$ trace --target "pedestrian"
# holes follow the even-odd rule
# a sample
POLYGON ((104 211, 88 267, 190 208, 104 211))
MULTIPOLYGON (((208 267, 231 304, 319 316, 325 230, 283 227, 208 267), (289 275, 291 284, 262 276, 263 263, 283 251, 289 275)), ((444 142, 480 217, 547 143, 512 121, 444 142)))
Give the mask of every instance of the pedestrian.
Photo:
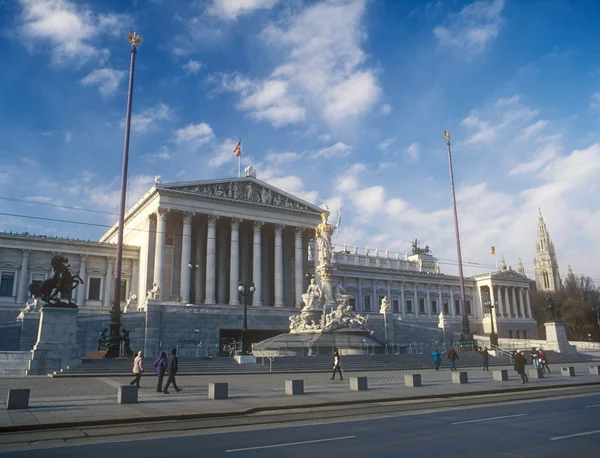
POLYGON ((449 352, 448 355, 448 359, 450 360, 451 364, 451 371, 457 371, 456 367, 455 365, 457 360, 459 360, 458 354, 455 349, 456 348, 452 347, 449 352))
POLYGON ((135 378, 130 382, 130 386, 135 384, 138 388, 141 388, 140 384, 140 380, 143 372, 142 357, 142 351, 139 351, 137 355, 134 360, 133 369, 132 371, 135 376, 135 378))
POLYGON ((341 365, 341 357, 339 351, 336 349, 334 352, 333 372, 332 375, 331 380, 334 380, 336 372, 338 372, 340 376, 340 380, 343 380, 341 365))
POLYGON ((486 346, 485 345, 481 351, 483 360, 483 370, 485 371, 489 371, 489 353, 486 346))
POLYGON ((162 390, 163 384, 163 380, 167 367, 168 362, 166 352, 161 352, 154 362, 155 371, 158 378, 157 388, 157 392, 162 393, 163 389, 162 390))
POLYGON ((551 371, 548 365, 548 362, 547 353, 540 348, 539 351, 540 365, 543 369, 544 373, 546 373, 546 369, 550 374, 552 372, 551 371))
POLYGON ((438 350, 436 349, 434 349, 432 353, 432 360, 435 365, 435 370, 438 371, 441 363, 441 356, 438 350))
POLYGON ((520 382, 521 384, 529 382, 528 377, 525 372, 525 368, 527 361, 523 353, 518 349, 517 350, 515 356, 514 370, 517 372, 520 377, 520 382))
POLYGON ((173 348, 171 354, 168 359, 167 364, 167 368, 168 376, 166 384, 165 383, 163 394, 169 394, 168 387, 172 384, 178 394, 182 389, 177 386, 175 377, 178 371, 178 359, 176 354, 177 352, 176 348, 173 348))
POLYGON ((539 366, 539 353, 537 348, 533 347, 531 352, 530 355, 532 359, 532 363, 534 368, 537 369, 539 366))

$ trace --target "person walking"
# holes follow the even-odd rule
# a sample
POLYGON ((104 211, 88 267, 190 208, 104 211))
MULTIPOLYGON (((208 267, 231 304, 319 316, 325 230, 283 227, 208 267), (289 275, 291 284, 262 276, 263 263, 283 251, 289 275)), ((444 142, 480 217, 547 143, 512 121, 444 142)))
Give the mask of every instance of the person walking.
POLYGON ((457 371, 456 366, 456 361, 459 360, 458 354, 456 351, 454 347, 452 347, 449 352, 448 355, 448 359, 450 360, 451 364, 451 371, 457 371))
POLYGON ((485 345, 481 351, 481 352, 483 360, 483 370, 485 371, 489 371, 489 353, 486 346, 485 345))
POLYGON ((544 368, 543 369, 545 375, 546 371, 547 370, 549 374, 551 371, 548 365, 547 353, 541 349, 539 349, 539 360, 540 362, 539 367, 540 367, 544 368))
POLYGON ((336 372, 338 372, 340 376, 340 380, 343 380, 341 365, 341 357, 339 351, 336 349, 334 353, 333 371, 332 375, 331 380, 334 380, 336 372))
POLYGON ((130 382, 130 386, 135 384, 138 388, 141 388, 140 384, 140 380, 143 372, 142 355, 142 351, 139 351, 137 355, 134 360, 133 369, 132 371, 135 376, 135 378, 130 382))
POLYGON ((157 392, 162 393, 163 380, 167 367, 168 362, 166 352, 161 352, 154 362, 154 366, 156 374, 158 378, 157 388, 157 392))
POLYGON ((521 384, 529 382, 528 377, 525 372, 525 368, 527 361, 523 353, 518 349, 515 356, 514 370, 517 372, 520 377, 520 382, 521 384))
POLYGON ((176 348, 173 348, 171 354, 168 359, 167 364, 168 377, 164 389, 163 394, 169 394, 168 387, 172 384, 178 394, 182 389, 177 386, 175 377, 178 371, 178 358, 176 354, 177 352, 176 348))
POLYGON ((438 350, 436 349, 434 349, 432 353, 432 360, 435 366, 435 370, 438 371, 441 363, 441 356, 438 350))
POLYGON ((534 368, 536 369, 541 366, 539 366, 539 353, 537 348, 533 347, 531 352, 530 355, 532 359, 532 363, 534 368))

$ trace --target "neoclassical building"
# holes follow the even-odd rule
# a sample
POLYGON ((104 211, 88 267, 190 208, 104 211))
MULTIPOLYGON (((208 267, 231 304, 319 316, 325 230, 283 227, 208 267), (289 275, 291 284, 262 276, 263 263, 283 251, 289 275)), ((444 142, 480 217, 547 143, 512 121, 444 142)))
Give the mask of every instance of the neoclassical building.
MULTIPOLYGON (((313 230, 320 221, 323 209, 274 187, 249 174, 245 177, 177 183, 156 183, 125 215, 122 297, 137 296, 137 304, 126 311, 145 315, 146 326, 138 330, 145 336, 147 350, 164 341, 193 340, 197 334, 217 345, 224 335, 236 337, 241 332, 239 283, 254 284, 256 289, 248 304, 250 312, 249 328, 277 334, 288 329, 290 315, 298 312, 310 278, 315 274, 316 245, 313 230), (151 300, 145 299, 155 283, 160 294, 151 300)), ((473 331, 490 333, 492 320, 500 337, 537 337, 537 324, 532 318, 529 297, 530 279, 508 268, 465 278, 466 304, 461 307, 458 277, 441 273, 437 259, 429 254, 408 255, 377 250, 370 252, 345 246, 332 255, 332 263, 336 269, 335 283, 345 289, 355 310, 370 315, 369 322, 374 329, 382 325, 379 304, 386 295, 394 318, 393 332, 387 339, 403 343, 437 338, 440 311, 454 333, 459 333, 462 314, 466 309, 473 331), (489 303, 496 304, 494 317, 490 314, 489 303)), ((0 322, 13 320, 29 297, 27 286, 33 281, 41 281, 51 274, 50 260, 54 252, 66 255, 74 271, 84 279, 86 287, 77 289, 77 301, 83 314, 107 315, 112 300, 117 231, 116 224, 97 242, 4 233, 0 234, 0 322)), ((265 338, 265 334, 256 333, 255 339, 265 338)))

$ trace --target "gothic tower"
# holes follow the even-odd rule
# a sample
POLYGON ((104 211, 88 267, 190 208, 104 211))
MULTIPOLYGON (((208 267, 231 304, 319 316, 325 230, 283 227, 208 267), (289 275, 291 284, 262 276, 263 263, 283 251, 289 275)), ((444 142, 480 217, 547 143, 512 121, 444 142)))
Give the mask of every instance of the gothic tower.
POLYGON ((543 217, 540 210, 538 218, 538 235, 536 247, 536 254, 534 260, 534 268, 536 284, 538 291, 547 291, 552 292, 561 289, 561 283, 558 264, 553 243, 547 231, 543 217))

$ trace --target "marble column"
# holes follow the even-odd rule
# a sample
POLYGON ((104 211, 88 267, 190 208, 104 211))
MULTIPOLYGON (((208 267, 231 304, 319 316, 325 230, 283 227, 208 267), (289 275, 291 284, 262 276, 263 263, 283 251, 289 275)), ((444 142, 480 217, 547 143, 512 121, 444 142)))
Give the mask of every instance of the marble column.
POLYGON ((443 304, 442 291, 442 286, 440 285, 438 285, 438 297, 437 304, 438 312, 438 316, 440 312, 444 312, 443 304))
POLYGON ((387 280, 387 299, 390 307, 391 307, 393 313, 393 300, 391 290, 391 286, 392 282, 391 280, 387 280))
POLYGON ((204 302, 205 294, 204 283, 206 276, 206 261, 205 256, 207 244, 206 235, 206 227, 202 224, 198 229, 196 247, 195 272, 195 303, 200 304, 204 302))
MULTIPOLYGON (((518 303, 521 318, 525 318, 525 312, 524 305, 522 300, 522 296, 521 295, 521 299, 518 303)), ((517 303, 516 292, 514 286, 513 289, 513 299, 515 302, 516 305, 517 303)))
POLYGON ((506 305, 506 309, 509 310, 509 315, 511 312, 510 313, 511 308, 509 296, 508 287, 504 287, 504 297, 506 305))
POLYGON ((303 284, 303 264, 302 241, 304 230, 303 228, 296 228, 295 231, 295 304, 298 308, 302 302, 303 284))
MULTIPOLYGON (((130 292, 132 292, 137 295, 136 291, 138 291, 139 287, 139 259, 132 259, 132 270, 131 283, 129 288, 130 292)), ((138 303, 142 302, 139 297, 137 299, 138 303)), ((125 301, 128 298, 124 298, 125 301)))
POLYGON ((208 216, 207 234, 206 267, 205 304, 210 305, 216 304, 216 227, 217 221, 219 217, 212 215, 208 216))
POLYGON ((449 286, 450 296, 449 301, 449 305, 450 311, 452 318, 455 318, 456 314, 455 302, 454 295, 454 288, 451 286, 449 286))
POLYGON ((229 291, 228 282, 228 250, 227 243, 230 231, 225 226, 217 229, 217 246, 218 244, 217 253, 218 257, 217 294, 217 303, 222 304, 226 304, 228 301, 227 296, 229 291))
POLYGON ((414 298, 413 302, 414 312, 416 317, 420 316, 420 299, 418 293, 418 283, 414 283, 414 294, 413 298, 414 298))
POLYGON ((83 285, 78 285, 76 290, 77 294, 76 302, 79 307, 85 305, 86 291, 87 286, 88 282, 86 276, 87 263, 88 255, 80 255, 79 276, 84 281, 83 285))
POLYGON ((282 234, 284 226, 279 224, 276 224, 274 230, 275 228, 274 246, 275 250, 274 255, 274 282, 275 280, 274 289, 275 298, 274 305, 276 307, 284 307, 283 286, 283 257, 282 234))
POLYGON ((255 291, 253 295, 253 299, 252 306, 263 306, 262 297, 262 262, 261 249, 262 251, 261 242, 261 233, 264 223, 259 221, 255 221, 253 227, 253 280, 255 287, 255 291))
POLYGON ((186 304, 190 303, 190 280, 192 268, 191 269, 192 249, 192 223, 193 213, 185 211, 183 214, 182 250, 181 258, 180 281, 180 289, 181 303, 186 304))
POLYGON ((107 307, 111 307, 111 300, 113 284, 112 278, 113 276, 113 266, 116 259, 113 257, 107 257, 107 263, 105 279, 104 288, 104 297, 103 306, 107 307))
POLYGON ((21 267, 19 275, 19 285, 17 297, 17 303, 25 303, 27 299, 28 288, 29 284, 29 259, 31 250, 25 248, 22 252, 22 258, 21 267))
MULTIPOLYGON (((494 308, 490 310, 490 316, 494 323, 496 333, 498 332, 497 319, 498 310, 497 308, 495 296, 494 289, 491 283, 490 283, 489 287, 490 297, 491 304, 494 305, 494 308)), ((487 308, 484 312, 485 313, 487 312, 487 308)))
POLYGON ((364 311, 364 304, 362 290, 362 278, 358 278, 357 282, 358 290, 358 296, 356 306, 356 310, 354 311, 364 311))
POLYGON ((232 218, 231 223, 230 263, 230 282, 229 305, 240 305, 238 286, 240 281, 240 268, 239 264, 240 244, 239 242, 240 238, 239 227, 242 220, 237 218, 232 218))
POLYGON ((497 287, 498 291, 498 294, 497 292, 498 298, 498 302, 499 314, 500 318, 504 318, 504 310, 502 288, 503 287, 499 286, 497 287))
POLYGON ((525 294, 527 310, 529 318, 532 318, 532 315, 530 301, 529 288, 526 288, 525 290, 525 294))
POLYGON ((378 300, 377 285, 377 280, 374 279, 372 282, 373 287, 372 296, 371 307, 371 311, 379 312, 379 307, 380 305, 378 300))
POLYGON ((156 283, 160 290, 159 300, 164 297, 164 264, 165 252, 166 236, 167 216, 168 210, 164 208, 160 207, 157 212, 157 221, 156 240, 154 266, 154 283, 156 283))
POLYGON ((430 317, 432 316, 431 307, 430 284, 427 284, 426 287, 426 308, 427 316, 430 317))
POLYGON ((401 294, 400 299, 401 303, 400 307, 401 315, 403 317, 407 316, 406 315, 405 292, 404 289, 405 282, 400 282, 400 292, 401 294))

